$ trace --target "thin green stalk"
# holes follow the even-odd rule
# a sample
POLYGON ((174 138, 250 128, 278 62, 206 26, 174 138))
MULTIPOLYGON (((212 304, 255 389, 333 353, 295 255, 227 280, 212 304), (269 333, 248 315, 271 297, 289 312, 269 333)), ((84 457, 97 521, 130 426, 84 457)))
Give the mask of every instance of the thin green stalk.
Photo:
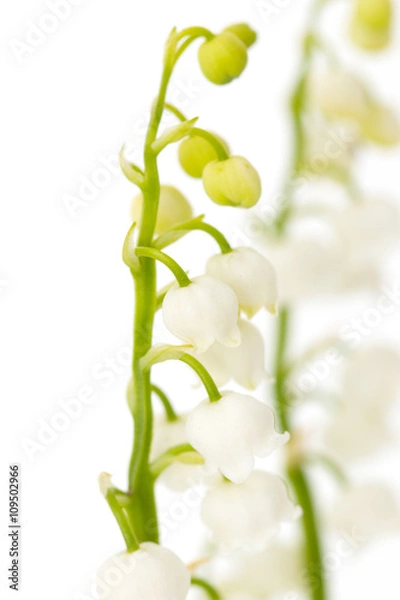
POLYGON ((195 586, 199 587, 205 591, 210 599, 211 600, 222 600, 222 597, 216 589, 209 583, 203 579, 198 577, 192 577, 191 583, 195 586))
MULTIPOLYGON (((304 534, 304 541, 308 584, 310 596, 313 600, 325 600, 326 596, 321 548, 318 531, 318 525, 308 480, 300 463, 288 464, 287 473, 288 477, 293 487, 296 498, 303 511, 302 522, 304 534)), ((282 430, 292 432, 291 426, 289 400, 286 391, 286 354, 289 330, 290 316, 288 308, 283 308, 278 319, 278 327, 275 356, 275 395, 277 416, 282 430)))
POLYGON ((218 138, 208 131, 197 127, 193 127, 190 133, 190 137, 200 137, 204 139, 210 143, 213 147, 217 153, 218 159, 222 161, 227 159, 229 156, 224 146, 218 138))
MULTIPOLYGON (((156 276, 155 259, 142 257, 140 270, 134 276, 135 310, 134 321, 132 370, 134 402, 136 408, 134 422, 134 443, 129 468, 129 489, 132 500, 128 513, 140 542, 145 540, 158 542, 158 524, 154 488, 154 480, 150 473, 149 460, 152 439, 153 417, 151 398, 150 370, 144 372, 140 364, 141 358, 151 349, 154 318, 156 307, 156 276)), ((144 153, 143 211, 138 240, 138 246, 150 246, 153 238, 160 194, 160 183, 156 156, 152 149, 152 144, 156 139, 163 112, 168 84, 172 73, 175 49, 173 33, 168 41, 163 71, 157 98, 153 106, 149 126, 145 140, 144 153)))
POLYGON ((219 246, 222 253, 228 253, 232 251, 232 248, 226 238, 218 229, 211 225, 202 221, 203 215, 202 215, 185 223, 175 226, 157 238, 154 243, 153 246, 158 249, 165 247, 165 245, 170 243, 174 233, 194 231, 197 230, 202 231, 213 237, 219 246))
POLYGON ((172 422, 177 420, 178 416, 175 411, 169 399, 165 393, 156 385, 152 384, 151 387, 152 392, 155 393, 160 400, 164 407, 166 415, 168 421, 172 422))
POLYGON ((176 261, 166 254, 162 252, 157 249, 149 247, 144 247, 138 246, 136 249, 136 255, 139 257, 145 257, 160 261, 166 266, 168 267, 175 277, 180 287, 185 287, 191 284, 191 281, 184 270, 180 266, 176 261))
POLYGON ((214 402, 220 400, 222 396, 215 382, 205 367, 197 358, 186 352, 187 346, 181 346, 165 345, 163 346, 156 346, 150 350, 141 360, 140 366, 143 372, 147 372, 156 364, 170 360, 178 360, 185 363, 193 369, 199 377, 203 384, 208 395, 210 402, 214 402))
POLYGON ((204 460, 190 444, 184 443, 172 447, 167 450, 153 461, 151 465, 151 471, 154 478, 158 478, 161 473, 172 464, 178 460, 183 455, 194 455, 195 458, 198 459, 199 464, 203 464, 204 460))
MULTIPOLYGON (((303 120, 303 116, 306 100, 307 86, 310 66, 313 59, 314 50, 318 47, 314 33, 316 20, 327 0, 316 0, 312 6, 306 32, 304 36, 300 72, 292 94, 290 105, 294 144, 293 156, 284 188, 285 203, 282 207, 275 221, 276 232, 282 236, 291 215, 293 199, 294 182, 302 165, 305 148, 305 136, 303 120)), ((302 523, 304 534, 304 545, 309 593, 312 600, 326 600, 325 581, 320 540, 318 530, 318 523, 313 500, 308 481, 299 457, 295 464, 292 460, 287 467, 287 475, 292 485, 297 501, 303 509, 302 523)), ((280 312, 278 320, 275 356, 275 398, 277 415, 282 430, 292 432, 290 413, 290 399, 286 385, 287 371, 287 364, 286 355, 290 329, 290 312, 288 307, 284 307, 280 312)))

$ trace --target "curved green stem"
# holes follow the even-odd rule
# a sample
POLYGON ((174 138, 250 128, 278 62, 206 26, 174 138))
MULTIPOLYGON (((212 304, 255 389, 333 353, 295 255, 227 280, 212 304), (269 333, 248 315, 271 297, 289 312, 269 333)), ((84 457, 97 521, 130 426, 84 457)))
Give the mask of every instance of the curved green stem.
POLYGON ((192 585, 196 586, 201 588, 207 593, 210 600, 222 600, 222 596, 219 593, 216 588, 209 583, 203 579, 198 577, 192 577, 191 581, 192 585))
POLYGON ((205 388, 211 402, 218 401, 222 397, 213 379, 207 370, 201 362, 193 356, 185 351, 189 347, 185 346, 156 346, 148 351, 141 361, 141 367, 143 371, 147 371, 155 364, 169 360, 178 360, 188 365, 197 373, 205 388))
POLYGON ((177 420, 178 416, 175 411, 173 407, 166 394, 156 385, 152 384, 151 387, 152 392, 155 393, 160 400, 164 407, 167 418, 168 421, 172 422, 177 420))
POLYGON ((138 246, 135 252, 138 257, 142 257, 151 258, 158 261, 162 263, 169 268, 175 277, 180 287, 186 287, 192 283, 184 270, 180 266, 176 261, 166 254, 154 248, 150 247, 146 247, 138 246))
POLYGON ((177 36, 177 40, 179 41, 185 37, 194 37, 196 38, 203 37, 206 39, 210 39, 214 37, 214 35, 211 31, 206 28, 198 26, 193 26, 183 29, 177 36))
POLYGON ((218 138, 208 131, 201 128, 193 127, 190 132, 190 137, 194 137, 194 136, 203 138, 211 144, 217 153, 218 159, 222 161, 227 159, 229 156, 224 146, 218 138))
POLYGON ((177 460, 181 456, 185 454, 189 454, 196 455, 200 458, 199 464, 203 463, 204 461, 193 447, 189 443, 184 443, 170 448, 159 456, 158 458, 154 460, 150 467, 154 479, 158 478, 161 473, 177 460))
POLYGON ((168 103, 166 102, 164 106, 166 110, 167 110, 177 117, 180 121, 184 122, 188 120, 180 110, 176 107, 170 103, 168 103))
POLYGON ((158 237, 154 242, 153 246, 159 249, 164 247, 170 243, 174 232, 194 231, 197 230, 202 231, 213 237, 219 246, 222 253, 228 253, 232 251, 232 248, 224 235, 215 227, 202 221, 203 216, 202 216, 176 226, 158 237))

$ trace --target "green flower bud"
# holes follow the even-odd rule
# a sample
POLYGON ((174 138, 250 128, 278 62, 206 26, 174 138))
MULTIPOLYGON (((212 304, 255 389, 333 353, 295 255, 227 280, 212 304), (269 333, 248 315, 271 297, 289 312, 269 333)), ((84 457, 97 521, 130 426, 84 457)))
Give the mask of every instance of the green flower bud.
MULTIPOLYGON (((161 185, 160 196, 155 232, 159 234, 164 232, 175 226, 180 224, 192 218, 192 208, 189 202, 181 192, 172 186, 166 185, 161 185)), ((141 192, 133 199, 132 210, 132 217, 135 222, 139 224, 141 220, 143 203, 143 196, 141 192)))
POLYGON ((255 205, 261 196, 261 182, 258 173, 250 163, 245 158, 238 156, 232 156, 223 161, 214 161, 206 165, 203 172, 203 186, 208 196, 217 204, 245 208, 249 208, 255 205))
POLYGON ((200 46, 198 56, 201 69, 206 78, 212 82, 219 85, 227 84, 240 75, 244 69, 247 63, 247 49, 245 44, 234 34, 230 32, 224 32, 206 41, 200 46))
MULTIPOLYGON (((207 140, 199 136, 194 135, 187 138, 182 141, 179 147, 178 155, 181 166, 187 174, 195 178, 201 178, 205 166, 210 162, 214 160, 217 160, 218 156, 214 146, 207 140)), ((229 155, 229 148, 225 141, 215 134, 212 134, 222 145, 229 155)))
POLYGON ((371 50, 378 50, 384 48, 389 42, 392 11, 391 0, 356 0, 356 6, 351 25, 350 32, 351 37, 354 43, 364 49, 371 50))
POLYGON ((248 48, 254 44, 257 38, 257 34, 250 26, 245 23, 237 23, 239 24, 234 24, 224 29, 224 32, 228 32, 232 33, 238 37, 248 48))

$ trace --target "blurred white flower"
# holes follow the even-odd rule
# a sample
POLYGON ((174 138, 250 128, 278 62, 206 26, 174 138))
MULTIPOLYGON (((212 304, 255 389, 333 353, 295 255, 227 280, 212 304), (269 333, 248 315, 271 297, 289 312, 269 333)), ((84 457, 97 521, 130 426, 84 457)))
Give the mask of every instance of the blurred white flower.
POLYGON ((306 567, 302 549, 296 545, 272 540, 264 551, 255 553, 240 552, 221 560, 221 572, 218 577, 220 581, 219 587, 222 591, 224 598, 233 599, 235 592, 244 594, 248 593, 250 598, 260 600, 267 598, 281 597, 280 594, 288 594, 296 591, 296 599, 304 596, 300 594, 304 589, 307 580, 304 576, 306 567))
POLYGON ((376 483, 369 483, 356 486, 345 490, 339 499, 331 515, 331 522, 337 530, 345 532, 366 543, 376 537, 386 534, 400 531, 400 507, 391 489, 382 484, 376 483))
POLYGON ((349 358, 344 375, 343 387, 346 398, 360 410, 371 409, 376 414, 388 408, 398 396, 400 389, 400 354, 393 348, 382 346, 376 346, 353 353, 349 358))
POLYGON ((381 104, 370 92, 363 81, 354 73, 338 68, 334 68, 319 74, 312 78, 309 88, 310 100, 322 113, 327 119, 338 120, 356 125, 361 138, 370 142, 386 146, 391 146, 400 142, 400 123, 395 113, 389 108, 381 104))
POLYGON ((263 306, 274 315, 277 309, 277 287, 275 270, 269 261, 257 251, 247 247, 239 247, 226 254, 217 254, 209 259, 206 266, 206 272, 213 277, 219 279, 231 287, 238 297, 240 308, 250 317, 257 313, 263 306))
POLYGON ((342 281, 340 269, 340 249, 334 245, 310 238, 306 239, 298 239, 292 238, 270 248, 272 259, 276 269, 279 283, 279 296, 282 304, 299 302, 322 294, 331 293, 339 289, 342 281))
POLYGON ((250 396, 246 396, 232 392, 224 392, 220 400, 213 402, 206 400, 199 404, 188 416, 186 430, 189 443, 204 457, 207 467, 214 470, 219 469, 224 476, 236 483, 241 483, 247 479, 254 466, 254 457, 266 457, 278 447, 287 442, 289 438, 289 433, 278 434, 274 427, 274 413, 269 407, 250 396))
POLYGON ((347 180, 349 176, 349 170, 351 163, 359 138, 357 129, 348 124, 339 124, 333 123, 327 128, 326 122, 322 123, 317 119, 306 124, 306 131, 305 148, 301 170, 311 173, 311 176, 328 177, 338 180, 342 182, 347 180))
POLYGON ((207 350, 216 341, 224 345, 233 347, 240 344, 240 334, 237 322, 239 309, 237 297, 230 287, 221 281, 207 275, 203 275, 193 279, 191 284, 185 287, 175 286, 168 291, 163 302, 162 310, 164 322, 169 331, 184 342, 193 345, 196 350, 200 352, 207 350))
POLYGON ((257 328, 252 323, 240 318, 238 323, 241 337, 241 344, 236 348, 228 348, 218 343, 213 344, 207 351, 196 356, 207 369, 218 386, 222 386, 232 379, 240 385, 249 389, 255 389, 260 383, 265 373, 264 364, 264 342, 262 336, 257 328))
POLYGON ((242 548, 260 550, 264 548, 266 544, 279 529, 282 523, 294 520, 301 515, 301 509, 293 504, 289 498, 287 486, 282 479, 273 474, 260 471, 253 471, 244 483, 237 485, 226 480, 222 480, 208 491, 202 502, 201 511, 202 519, 211 531, 214 540, 227 549, 235 549, 242 548))
POLYGON ((382 106, 376 106, 370 110, 368 116, 361 124, 361 132, 364 138, 374 143, 384 146, 394 146, 400 142, 400 123, 396 114, 389 108, 382 106))
POLYGON ((190 585, 190 573, 180 559, 171 551, 151 542, 141 543, 140 549, 131 553, 123 552, 105 561, 98 571, 96 581, 96 585, 99 596, 104 600, 126 600, 131 598, 137 600, 186 600, 190 585))
POLYGON ((370 107, 370 99, 363 82, 354 73, 338 68, 333 68, 318 74, 311 79, 310 88, 311 101, 314 102, 321 112, 329 119, 350 119, 359 120, 365 118, 369 111, 370 107))
POLYGON ((345 210, 336 212, 333 218, 333 227, 338 240, 342 247, 344 258, 353 270, 364 267, 371 262, 375 264, 382 259, 390 246, 399 241, 400 229, 400 219, 398 209, 391 203, 384 200, 368 200, 349 205, 345 210))
POLYGON ((325 446, 337 459, 348 462, 360 460, 378 451, 386 445, 394 441, 394 437, 392 433, 389 429, 385 418, 376 411, 371 411, 369 406, 362 408, 358 405, 353 405, 353 399, 350 395, 342 399, 344 404, 327 427, 323 435, 323 441, 325 446))
MULTIPOLYGON (((152 446, 151 451, 151 460, 155 459, 170 448, 182 444, 188 443, 186 432, 186 416, 182 416, 175 420, 170 421, 162 417, 156 418, 154 422, 152 446)), ((159 477, 158 480, 172 490, 178 492, 183 491, 192 485, 194 480, 199 480, 203 475, 203 466, 199 464, 190 464, 177 460, 163 471, 159 477)))

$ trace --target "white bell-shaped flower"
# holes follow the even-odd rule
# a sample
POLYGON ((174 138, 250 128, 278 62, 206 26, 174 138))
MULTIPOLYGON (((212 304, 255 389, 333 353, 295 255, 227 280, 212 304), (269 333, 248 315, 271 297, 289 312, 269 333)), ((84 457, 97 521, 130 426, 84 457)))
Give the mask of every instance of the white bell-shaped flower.
POLYGON ((382 484, 376 483, 367 483, 350 488, 344 491, 333 510, 331 517, 331 522, 338 531, 352 536, 358 541, 363 544, 381 535, 400 531, 400 509, 399 504, 391 489, 382 484))
POLYGON ((238 297, 240 308, 250 317, 257 313, 262 307, 266 307, 271 313, 275 314, 277 309, 277 286, 275 270, 269 261, 257 251, 247 247, 239 247, 228 253, 215 255, 208 260, 206 270, 208 274, 224 282, 231 287, 238 297))
POLYGON ((216 341, 227 346, 234 347, 240 345, 240 334, 237 322, 239 306, 237 297, 230 287, 223 282, 206 274, 193 279, 191 284, 185 287, 175 286, 168 291, 163 301, 162 310, 164 322, 169 331, 184 342, 193 345, 197 351, 202 352, 206 350, 216 341))
POLYGON ((202 519, 211 531, 214 540, 227 549, 236 549, 241 548, 261 550, 275 533, 279 530, 282 523, 294 520, 301 515, 301 509, 293 504, 289 498, 287 486, 282 479, 273 474, 260 471, 253 471, 244 483, 238 485, 222 480, 215 486, 208 491, 202 503, 201 510, 202 519))
POLYGON ((250 396, 246 396, 232 392, 224 392, 220 400, 213 402, 206 400, 199 404, 188 416, 186 430, 189 443, 204 457, 207 467, 212 470, 219 469, 224 476, 235 483, 241 483, 247 479, 253 469, 255 456, 260 457, 266 457, 278 447, 287 442, 289 438, 289 433, 279 434, 274 427, 274 413, 269 407, 250 396))
MULTIPOLYGON (((162 417, 155 418, 153 430, 153 436, 151 454, 151 460, 154 460, 164 452, 173 447, 182 444, 188 443, 186 432, 186 416, 182 416, 172 421, 162 417)), ((184 491, 196 481, 203 477, 203 466, 200 464, 195 464, 188 462, 184 462, 177 460, 165 469, 158 478, 158 482, 162 483, 172 490, 178 492, 184 491)))
POLYGON ((140 549, 131 553, 123 552, 105 561, 98 571, 96 581, 98 595, 103 600, 125 600, 129 599, 142 600, 185 600, 189 591, 191 578, 189 571, 180 559, 171 551, 151 542, 145 542, 140 545, 140 549))
POLYGON ((265 374, 264 359, 264 342, 261 334, 257 328, 252 323, 240 318, 238 323, 241 337, 241 344, 236 348, 229 348, 218 343, 213 344, 207 351, 198 355, 197 357, 207 369, 218 386, 224 386, 228 381, 233 380, 243 387, 250 389, 255 389, 261 382, 265 374))
POLYGON ((343 386, 345 395, 349 402, 364 412, 369 409, 375 413, 386 411, 397 397, 400 391, 400 354, 393 348, 382 346, 376 346, 356 352, 349 358, 345 372, 343 386))

